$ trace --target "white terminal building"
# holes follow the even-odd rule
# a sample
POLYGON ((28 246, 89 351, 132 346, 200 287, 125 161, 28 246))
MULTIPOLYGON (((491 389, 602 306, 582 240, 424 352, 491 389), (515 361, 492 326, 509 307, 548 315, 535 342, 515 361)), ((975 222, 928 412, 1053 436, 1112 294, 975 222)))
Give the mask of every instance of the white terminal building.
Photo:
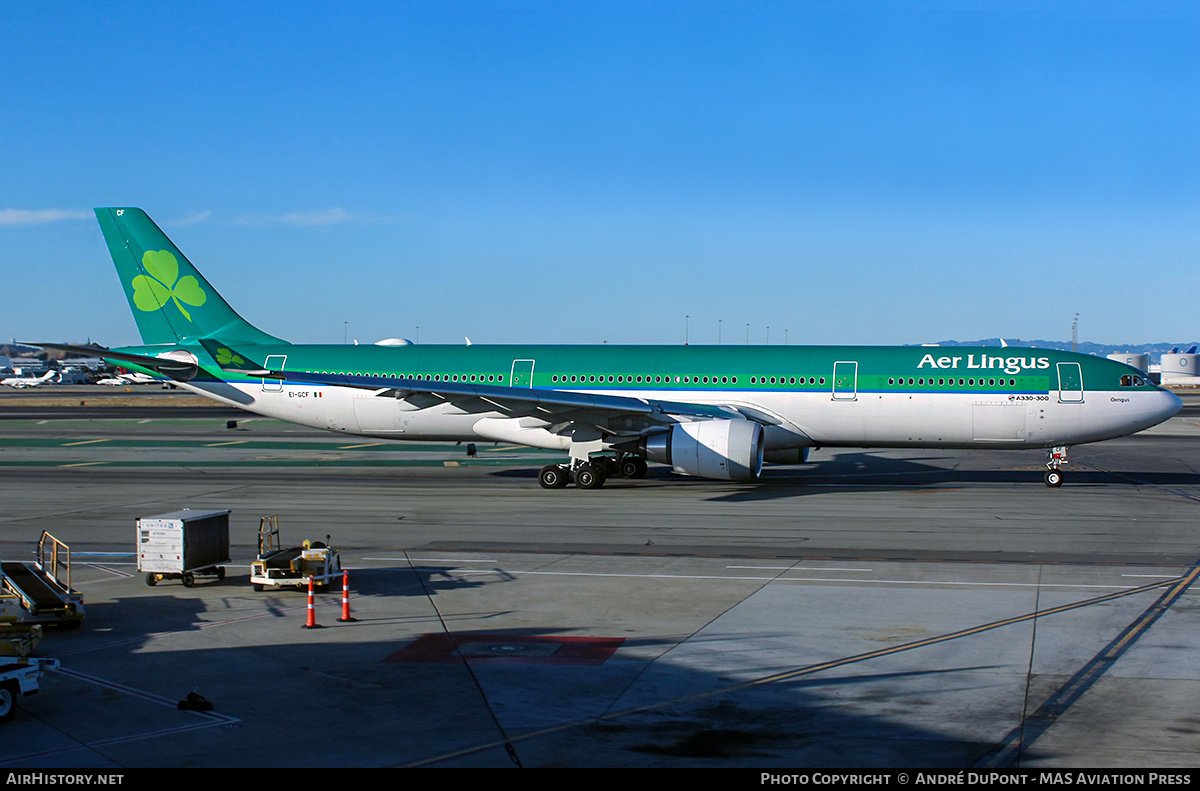
POLYGON ((1185 353, 1170 352, 1162 354, 1159 365, 1151 365, 1149 353, 1113 353, 1106 356, 1110 359, 1128 364, 1150 374, 1159 374, 1159 384, 1166 386, 1175 385, 1185 385, 1200 386, 1200 354, 1195 353, 1194 347, 1185 353))
POLYGON ((1200 385, 1200 354, 1194 353, 1170 353, 1162 355, 1160 363, 1160 384, 1165 385, 1200 385))

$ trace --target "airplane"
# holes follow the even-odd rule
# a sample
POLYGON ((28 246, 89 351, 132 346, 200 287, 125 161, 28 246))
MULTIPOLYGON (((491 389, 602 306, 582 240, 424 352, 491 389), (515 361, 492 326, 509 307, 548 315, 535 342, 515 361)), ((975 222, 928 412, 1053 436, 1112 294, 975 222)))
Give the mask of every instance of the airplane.
POLYGON ((17 376, 6 378, 0 381, 0 385, 10 386, 16 388, 22 388, 36 387, 50 381, 57 381, 60 373, 56 370, 51 370, 41 377, 23 376, 17 376))
POLYGON ((96 381, 95 384, 104 385, 119 386, 135 384, 144 384, 159 383, 163 380, 138 372, 124 372, 111 377, 107 377, 96 381))
POLYGON ((400 440, 499 442, 567 452, 569 462, 542 467, 537 478, 543 488, 599 488, 610 477, 643 478, 649 462, 669 464, 677 473, 719 480, 756 481, 764 463, 799 464, 817 447, 1047 449, 1045 485, 1061 487, 1068 447, 1127 435, 1163 422, 1181 410, 1181 400, 1129 365, 1087 354, 1007 347, 486 345, 423 346, 396 339, 373 345, 295 345, 258 329, 238 315, 142 209, 96 208, 96 215, 144 344, 109 350, 45 343, 38 346, 98 355, 118 365, 168 379, 188 390, 256 414, 349 435, 400 440))

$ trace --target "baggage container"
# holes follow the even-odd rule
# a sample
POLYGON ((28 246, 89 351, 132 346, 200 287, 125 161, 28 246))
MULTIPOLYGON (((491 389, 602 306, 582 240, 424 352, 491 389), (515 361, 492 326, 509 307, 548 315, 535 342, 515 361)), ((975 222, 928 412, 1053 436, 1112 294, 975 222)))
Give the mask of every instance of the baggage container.
POLYGON ((185 587, 191 587, 198 575, 213 576, 224 580, 226 570, 219 564, 229 562, 229 510, 203 511, 183 510, 137 520, 138 571, 146 574, 146 584, 152 586, 165 579, 180 579, 185 587))

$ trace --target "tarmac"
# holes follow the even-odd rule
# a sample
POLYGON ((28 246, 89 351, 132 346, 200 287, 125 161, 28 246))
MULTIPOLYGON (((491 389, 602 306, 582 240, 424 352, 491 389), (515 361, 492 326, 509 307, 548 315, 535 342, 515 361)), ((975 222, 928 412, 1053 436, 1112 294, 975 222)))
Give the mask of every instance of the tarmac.
POLYGON ((1192 411, 1139 435, 1072 449, 1063 488, 1042 485, 1043 452, 820 449, 802 466, 769 468, 754 485, 689 479, 656 465, 644 481, 611 480, 600 490, 542 490, 535 472, 557 455, 510 446, 418 445, 330 434, 202 405, 179 393, 106 393, 58 387, 53 396, 0 393, 0 557, 29 560, 43 529, 72 547, 72 585, 87 598, 82 629, 47 632, 38 653, 63 663, 1 728, 0 766, 10 769, 178 767, 658 767, 792 769, 807 767, 955 768, 1194 767, 1200 764, 1200 605, 1193 584, 1200 571, 1200 426, 1192 411), (135 519, 181 509, 230 508, 232 550, 226 579, 147 586, 135 560, 135 519), (306 629, 306 594, 297 590, 252 591, 248 578, 260 517, 278 513, 284 543, 329 537, 349 571, 351 622, 342 622, 341 590, 316 597, 316 629, 306 629), (208 713, 176 708, 193 690, 214 704, 208 713))

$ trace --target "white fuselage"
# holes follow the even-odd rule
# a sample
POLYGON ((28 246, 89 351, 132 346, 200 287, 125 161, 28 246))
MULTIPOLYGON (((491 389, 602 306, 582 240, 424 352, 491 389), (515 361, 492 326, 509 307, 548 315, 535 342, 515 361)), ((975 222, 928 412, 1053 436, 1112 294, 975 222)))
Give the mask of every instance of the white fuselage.
MULTIPOLYGON (((767 450, 813 446, 977 448, 1039 448, 1086 443, 1122 436, 1153 426, 1178 411, 1178 398, 1165 391, 1086 391, 1081 400, 1062 401, 1057 394, 1004 396, 963 393, 858 393, 852 398, 833 398, 829 392, 722 392, 716 401, 712 393, 648 390, 637 393, 642 398, 748 407, 778 422, 767 428, 765 440, 767 450)), ((466 412, 449 402, 419 409, 398 398, 376 396, 376 391, 348 387, 270 382, 193 382, 181 386, 254 413, 325 430, 386 439, 426 441, 498 441, 556 450, 568 449, 571 438, 547 431, 548 422, 530 418, 511 418, 500 412, 466 412)), ((574 392, 630 396, 630 392, 580 388, 574 392)))

